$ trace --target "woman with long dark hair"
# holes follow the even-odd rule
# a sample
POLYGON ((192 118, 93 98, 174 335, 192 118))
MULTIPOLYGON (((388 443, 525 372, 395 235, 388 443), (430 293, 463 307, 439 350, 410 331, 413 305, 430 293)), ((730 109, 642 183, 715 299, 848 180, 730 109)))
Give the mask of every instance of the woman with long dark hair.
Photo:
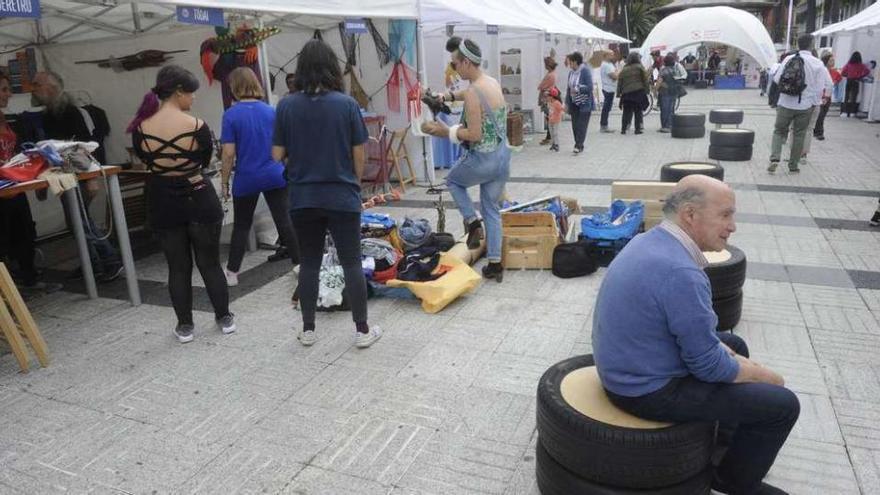
POLYGON ((168 286, 178 323, 173 333, 182 344, 193 340, 192 294, 192 273, 193 257, 202 277, 215 313, 215 322, 225 335, 236 330, 233 315, 229 310, 228 288, 220 262, 219 247, 223 213, 216 191, 211 182, 201 174, 201 170, 209 165, 213 149, 211 131, 205 123, 189 114, 199 82, 190 71, 175 65, 166 65, 158 72, 155 86, 145 96, 135 117, 126 130, 132 134, 134 151, 151 173, 148 180, 148 204, 151 227, 158 237, 168 265, 168 286))
POLYGON ((648 104, 647 95, 650 90, 650 75, 642 64, 639 52, 631 51, 626 58, 626 64, 619 74, 617 84, 617 94, 623 111, 621 133, 625 135, 631 123, 635 117, 635 134, 643 134, 643 116, 642 109, 648 104))
POLYGON ((360 180, 363 174, 365 161, 364 144, 369 137, 357 102, 345 94, 339 62, 329 45, 319 40, 310 40, 300 53, 295 74, 296 93, 283 98, 277 107, 272 152, 275 161, 287 160, 291 216, 299 240, 300 256, 299 291, 303 326, 297 337, 302 345, 309 346, 316 342, 316 315, 320 271, 327 231, 332 236, 345 279, 345 294, 351 307, 356 330, 355 346, 362 348, 369 347, 381 337, 380 327, 368 325, 366 283, 361 264, 360 223, 362 206, 360 180))
POLYGON ((289 215, 287 183, 283 164, 272 159, 271 149, 275 112, 271 106, 262 101, 264 95, 262 86, 253 70, 247 67, 240 67, 232 71, 227 79, 235 102, 223 115, 221 140, 222 144, 222 164, 221 179, 224 199, 233 198, 234 224, 229 256, 225 274, 229 286, 238 286, 238 275, 244 255, 247 238, 251 230, 255 209, 261 193, 267 203, 280 238, 294 264, 298 263, 297 242, 289 215), (230 189, 233 164, 235 168, 234 180, 230 189))
POLYGON ((440 122, 423 123, 422 131, 438 137, 448 137, 455 142, 467 142, 467 150, 453 167, 446 178, 447 185, 465 222, 465 229, 468 235, 467 244, 469 248, 479 247, 485 226, 488 264, 482 268, 483 277, 501 282, 503 278, 502 253, 502 242, 503 236, 500 209, 501 196, 510 173, 510 161, 511 153, 507 141, 507 119, 508 109, 499 82, 481 71, 482 55, 479 46, 471 40, 465 39, 453 56, 453 61, 459 74, 470 83, 466 90, 447 94, 444 98, 453 101, 464 101, 465 113, 461 124, 449 127, 440 122), (480 185, 480 202, 482 222, 476 212, 467 188, 480 185))
POLYGON ((846 78, 845 95, 844 101, 841 105, 841 117, 849 117, 853 114, 857 114, 859 105, 857 101, 861 81, 870 74, 870 70, 862 61, 862 57, 859 51, 854 51, 847 64, 842 68, 841 73, 842 77, 846 78))

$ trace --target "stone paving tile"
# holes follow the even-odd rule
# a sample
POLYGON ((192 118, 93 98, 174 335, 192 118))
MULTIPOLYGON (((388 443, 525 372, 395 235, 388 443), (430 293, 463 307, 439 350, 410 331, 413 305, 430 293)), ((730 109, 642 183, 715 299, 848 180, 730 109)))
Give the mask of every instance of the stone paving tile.
POLYGON ((302 404, 287 400, 270 414, 262 418, 250 429, 235 440, 234 446, 258 450, 268 454, 278 452, 285 462, 305 465, 309 463, 321 452, 330 445, 334 438, 341 434, 346 425, 357 415, 350 412, 302 404))
POLYGON ((751 293, 744 290, 744 294, 742 318, 749 321, 786 325, 801 324, 803 320, 796 303, 776 300, 766 300, 762 298, 751 297, 751 293))
POLYGON ((537 382, 546 369, 559 360, 542 357, 521 356, 499 353, 495 353, 483 362, 485 363, 477 375, 473 385, 480 387, 530 396, 534 396, 537 382))
POLYGON ((272 448, 267 444, 251 445, 246 441, 236 443, 222 452, 213 460, 186 481, 176 492, 184 494, 214 494, 218 493, 245 494, 278 493, 290 484, 296 475, 306 467, 294 461, 296 453, 281 447, 272 448))
POLYGON ((284 495, 299 495, 303 494, 316 495, 336 495, 348 493, 354 493, 366 495, 385 495, 389 492, 388 488, 374 481, 325 470, 312 466, 308 466, 298 474, 296 478, 280 493, 284 495))
POLYGON ((799 304, 812 304, 824 306, 835 306, 845 308, 862 309, 866 307, 859 294, 857 289, 851 289, 824 287, 800 284, 792 284, 799 304))
POLYGON ((860 490, 846 450, 843 446, 802 439, 795 439, 790 437, 781 450, 768 476, 766 481, 793 494, 816 495, 833 494, 860 495, 860 490))
POLYGON ((880 366, 873 366, 865 364, 856 364, 832 361, 827 361, 822 363, 822 368, 827 381, 830 394, 833 398, 840 398, 868 402, 880 402, 880 366))
POLYGON ((809 304, 801 304, 800 308, 806 325, 812 328, 831 330, 839 332, 848 332, 880 335, 880 326, 872 313, 865 308, 850 308, 809 304))
POLYGON ((459 385, 470 385, 481 369, 487 358, 492 355, 491 352, 464 347, 436 344, 426 347, 400 372, 400 376, 416 378, 420 377, 437 380, 448 380, 459 385))
POLYGON ((880 290, 872 289, 858 289, 859 294, 867 305, 870 310, 875 311, 880 311, 880 290))
POLYGON ((815 353, 806 327, 802 326, 773 324, 748 320, 742 320, 736 328, 735 333, 746 341, 751 353, 758 353, 776 355, 806 357, 814 357, 815 353))
POLYGON ((835 408, 842 433, 848 447, 853 447, 877 450, 880 443, 880 404, 842 399, 834 399, 835 408))
POLYGON ((880 493, 880 450, 871 450, 851 447, 849 449, 850 458, 863 493, 868 494, 880 493))
POLYGON ((801 409, 800 416, 791 433, 789 438, 839 445, 844 445, 844 441, 842 436, 831 400, 826 396, 798 393, 801 409))
POLYGON ((880 357, 876 350, 880 343, 880 335, 850 332, 846 333, 842 332, 817 329, 810 328, 810 333, 819 362, 835 361, 853 364, 867 364, 880 365, 880 357))
POLYGON ((439 432, 415 459, 413 463, 396 485, 401 488, 417 490, 411 493, 444 495, 453 493, 462 495, 479 494, 503 494, 517 469, 517 465, 526 447, 507 444, 489 440, 480 440, 458 434, 439 432))
POLYGON ((767 366, 783 376, 785 380, 785 386, 794 392, 798 393, 827 396, 828 390, 823 372, 814 356, 794 356, 784 353, 768 353, 750 347, 751 358, 760 363, 767 366))

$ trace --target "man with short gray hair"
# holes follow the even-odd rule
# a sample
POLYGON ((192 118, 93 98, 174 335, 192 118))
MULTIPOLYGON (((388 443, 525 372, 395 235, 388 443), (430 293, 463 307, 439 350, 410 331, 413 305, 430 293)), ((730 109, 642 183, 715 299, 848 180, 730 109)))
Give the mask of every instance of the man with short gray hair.
POLYGON ((744 341, 731 333, 716 331, 718 320, 712 306, 710 281, 703 270, 708 264, 703 251, 721 251, 734 231, 735 195, 727 185, 708 176, 690 175, 679 182, 664 204, 665 219, 660 225, 634 238, 610 264, 598 294, 593 316, 592 347, 599 377, 612 404, 636 416, 663 422, 720 422, 722 427, 733 431, 730 444, 716 471, 712 488, 719 493, 739 495, 769 495, 786 493, 762 482, 799 415, 799 399, 785 387, 782 376, 748 359, 748 349, 744 341))

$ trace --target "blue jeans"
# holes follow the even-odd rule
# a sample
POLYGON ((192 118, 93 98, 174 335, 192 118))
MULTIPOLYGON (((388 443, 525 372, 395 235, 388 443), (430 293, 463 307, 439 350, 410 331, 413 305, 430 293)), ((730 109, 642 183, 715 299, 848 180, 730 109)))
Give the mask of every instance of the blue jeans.
POLYGON ((471 199, 467 191, 468 187, 480 185, 480 205, 485 228, 487 243, 487 257, 490 262, 501 262, 502 232, 500 211, 500 199, 510 172, 510 164, 511 152, 504 140, 494 152, 479 152, 468 149, 453 166, 446 179, 447 186, 464 220, 468 223, 478 218, 471 199))
POLYGON ((571 118, 575 144, 574 147, 578 150, 583 150, 587 132, 591 111, 582 112, 577 109, 571 113, 571 118))
POLYGON ((670 129, 672 128, 675 103, 677 98, 675 96, 660 93, 659 97, 661 124, 661 128, 670 129))
POLYGON ((603 90, 603 97, 604 95, 603 106, 600 121, 600 125, 603 129, 608 127, 609 121, 609 114, 613 107, 613 103, 615 95, 615 92, 608 92, 603 90))
MULTIPOLYGON (((657 421, 679 422, 719 421, 721 429, 733 430, 729 447, 716 472, 717 480, 726 486, 731 495, 754 494, 771 466, 799 416, 800 408, 797 395, 783 387, 760 383, 746 383, 736 384, 703 382, 692 376, 673 379, 661 389, 640 397, 625 397, 606 391, 609 398, 616 406, 636 416, 657 421)), ((742 339, 730 333, 719 333, 719 338, 738 354, 748 357, 748 348, 742 339)))

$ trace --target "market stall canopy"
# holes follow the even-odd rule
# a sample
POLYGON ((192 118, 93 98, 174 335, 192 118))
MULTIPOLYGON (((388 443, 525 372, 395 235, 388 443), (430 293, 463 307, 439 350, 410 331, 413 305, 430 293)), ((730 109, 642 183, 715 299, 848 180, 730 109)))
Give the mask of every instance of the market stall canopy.
POLYGON ((531 30, 536 29, 542 29, 542 24, 530 16, 529 12, 535 12, 531 9, 527 8, 525 12, 517 8, 511 8, 505 0, 484 0, 477 2, 466 0, 421 0, 421 7, 420 18, 426 30, 434 30, 448 25, 474 27, 475 26, 494 25, 507 28, 531 30))
POLYGON ((779 1, 739 0, 675 0, 668 4, 655 8, 654 11, 663 13, 683 10, 696 7, 703 7, 726 6, 749 10, 760 10, 773 7, 777 5, 779 1))
POLYGON ((824 36, 847 31, 855 31, 877 27, 880 27, 880 2, 877 2, 851 17, 838 23, 832 24, 814 32, 814 36, 824 36))
MULTIPOLYGON (((563 4, 561 0, 552 0, 547 6, 553 16, 561 22, 567 23, 571 25, 577 36, 589 39, 598 40, 621 43, 630 43, 630 41, 613 33, 602 30, 585 20, 563 4)), ((542 0, 540 3, 545 4, 542 0)))
POLYGON ((771 37, 759 19, 745 11, 728 7, 709 7, 705 8, 692 8, 669 16, 660 21, 649 34, 641 49, 643 59, 653 50, 677 51, 684 47, 707 42, 724 44, 735 47, 751 55, 761 67, 769 67, 776 61, 775 49, 771 37))
POLYGON ((155 3, 219 8, 231 10, 283 13, 311 16, 337 18, 341 16, 372 18, 413 19, 418 17, 417 3, 413 0, 378 0, 360 1, 338 0, 189 0, 148 0, 155 3))

